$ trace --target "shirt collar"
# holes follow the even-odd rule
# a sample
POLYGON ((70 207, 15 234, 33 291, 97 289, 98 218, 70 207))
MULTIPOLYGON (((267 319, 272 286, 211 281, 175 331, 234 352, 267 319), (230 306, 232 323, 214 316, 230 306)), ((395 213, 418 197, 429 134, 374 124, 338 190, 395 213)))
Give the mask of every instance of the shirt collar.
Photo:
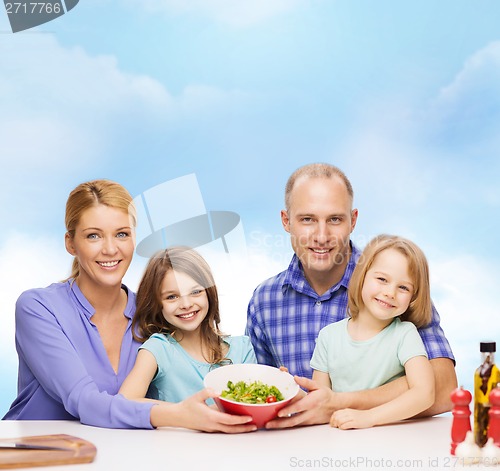
POLYGON ((350 241, 351 251, 351 255, 345 271, 343 276, 339 284, 347 288, 350 280, 352 276, 354 270, 361 254, 361 251, 350 241))
MULTIPOLYGON (((87 318, 91 318, 95 313, 95 309, 90 303, 81 291, 74 278, 67 280, 68 288, 78 303, 82 307, 87 318)), ((130 291, 126 286, 122 284, 122 289, 124 289, 127 294, 127 304, 124 311, 124 315, 129 319, 132 319, 135 309, 135 301, 134 297, 130 291)))
MULTIPOLYGON (((294 254, 288 268, 285 273, 282 288, 284 294, 288 287, 290 287, 297 291, 314 297, 318 297, 317 293, 314 291, 305 277, 302 265, 296 254, 294 254)), ((334 292, 338 290, 340 286, 347 288, 353 272, 361 252, 352 242, 350 242, 351 250, 351 255, 341 280, 321 296, 321 298, 329 298, 332 294, 334 292)))

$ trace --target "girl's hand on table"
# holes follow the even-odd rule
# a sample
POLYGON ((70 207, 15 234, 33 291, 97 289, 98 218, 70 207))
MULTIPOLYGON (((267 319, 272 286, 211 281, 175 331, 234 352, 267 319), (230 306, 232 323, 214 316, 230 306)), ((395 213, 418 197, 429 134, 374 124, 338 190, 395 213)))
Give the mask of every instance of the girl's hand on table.
POLYGON ((343 410, 338 410, 333 413, 330 420, 330 426, 345 430, 348 429, 356 429, 373 427, 375 425, 374 420, 373 421, 369 410, 341 409, 343 410))

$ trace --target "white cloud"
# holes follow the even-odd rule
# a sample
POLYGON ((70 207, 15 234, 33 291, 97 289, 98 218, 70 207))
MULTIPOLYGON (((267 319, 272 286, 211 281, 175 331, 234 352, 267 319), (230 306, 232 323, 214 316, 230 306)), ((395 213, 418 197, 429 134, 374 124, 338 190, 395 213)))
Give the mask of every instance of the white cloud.
POLYGON ((372 128, 359 132, 358 137, 350 144, 349 151, 350 158, 346 168, 346 173, 353 176, 353 185, 358 189, 367 188, 373 197, 386 199, 389 204, 400 206, 411 207, 419 206, 428 199, 432 191, 432 170, 421 165, 423 159, 417 148, 411 148, 408 142, 402 142, 396 139, 392 130, 381 128, 376 125, 372 128))
POLYGON ((124 0, 129 4, 153 12, 162 11, 169 14, 187 14, 207 17, 234 27, 247 27, 267 20, 271 18, 294 10, 304 4, 310 3, 310 0, 191 0, 124 0))
MULTIPOLYGON (((2 45, 0 68, 0 149, 2 157, 10 161, 9 167, 4 169, 10 176, 27 167, 50 172, 56 167, 60 176, 70 165, 73 170, 87 167, 92 162, 112 154, 112 147, 124 139, 133 139, 134 132, 129 132, 141 124, 141 133, 166 125, 213 119, 214 114, 230 112, 250 104, 250 98, 245 92, 237 90, 225 90, 201 84, 190 84, 177 96, 172 96, 162 83, 149 76, 129 73, 122 70, 114 56, 106 55, 92 56, 80 47, 65 48, 50 34, 26 35, 7 35, 2 45)), ((24 176, 39 179, 39 173, 31 172, 24 176)), ((10 181, 4 171, 5 184, 10 181)))
POLYGON ((500 41, 495 41, 482 48, 468 58, 461 69, 450 82, 441 89, 435 98, 424 111, 421 119, 426 122, 426 133, 439 145, 445 144, 451 149, 455 149, 460 146, 460 151, 469 150, 475 153, 474 157, 480 155, 483 160, 498 162, 496 149, 500 143, 499 123, 500 113, 500 41))
POLYGON ((47 286, 52 283, 66 277, 69 273, 72 258, 65 251, 62 239, 58 240, 46 237, 36 237, 32 235, 17 233, 12 233, 0 248, 0 313, 2 320, 2 329, 0 329, 0 355, 3 361, 15 363, 16 359, 14 345, 14 313, 15 303, 20 294, 27 289, 47 286))
POLYGON ((2 60, 0 64, 0 105, 2 112, 0 119, 0 147, 3 157, 11 160, 10 171, 14 172, 27 164, 47 168, 59 166, 58 170, 65 170, 59 164, 70 162, 74 165, 87 165, 92 158, 103 153, 113 137, 113 128, 131 113, 137 118, 168 106, 171 100, 170 95, 158 81, 146 76, 130 74, 121 71, 114 56, 90 56, 81 47, 63 48, 51 34, 6 36, 2 44, 2 60))
POLYGON ((128 73, 122 70, 115 57, 108 55, 92 56, 80 47, 65 48, 50 34, 11 34, 4 37, 0 46, 0 158, 4 164, 0 173, 0 198, 3 202, 0 213, 6 227, 25 227, 35 211, 38 218, 42 213, 32 202, 38 198, 50 207, 61 203, 58 183, 84 179, 91 172, 99 171, 91 177, 102 177, 103 167, 118 159, 119 168, 133 156, 124 154, 124 149, 137 147, 139 141, 147 148, 157 149, 165 130, 177 127, 188 127, 191 135, 201 128, 205 131, 214 118, 226 114, 232 117, 236 108, 247 109, 251 98, 239 90, 227 91, 201 84, 189 85, 178 95, 172 96, 160 82, 148 76, 128 73))
MULTIPOLYGON (((62 121, 54 117, 46 116, 31 116, 27 115, 8 118, 4 115, 0 120, 0 147, 2 155, 10 165, 4 169, 9 173, 14 174, 27 167, 31 170, 23 175, 38 178, 38 171, 55 168, 63 162, 68 160, 77 163, 82 156, 82 150, 86 149, 86 155, 91 156, 97 153, 97 139, 92 139, 89 131, 78 127, 76 122, 62 121)), ((8 184, 10 178, 4 173, 5 183, 8 184)))
POLYGON ((436 101, 436 105, 445 108, 454 108, 460 106, 466 99, 470 104, 473 102, 475 108, 464 110, 465 113, 470 113, 480 107, 488 108, 492 106, 498 107, 500 100, 498 93, 500 86, 500 41, 496 41, 489 44, 484 48, 479 50, 466 60, 462 69, 455 77, 452 82, 441 89, 436 101), (484 103, 476 99, 482 93, 487 93, 494 102, 489 101, 484 103))
POLYGON ((75 106, 93 109, 99 105, 105 111, 111 108, 121 108, 129 102, 143 102, 147 105, 168 103, 169 96, 160 83, 146 76, 131 74, 121 71, 115 57, 110 55, 91 56, 79 46, 68 48, 61 46, 52 34, 10 36, 4 46, 2 66, 4 82, 9 82, 9 96, 4 96, 4 100, 10 98, 13 109, 17 109, 16 101, 23 98, 29 99, 36 112, 40 109, 66 109, 75 106))

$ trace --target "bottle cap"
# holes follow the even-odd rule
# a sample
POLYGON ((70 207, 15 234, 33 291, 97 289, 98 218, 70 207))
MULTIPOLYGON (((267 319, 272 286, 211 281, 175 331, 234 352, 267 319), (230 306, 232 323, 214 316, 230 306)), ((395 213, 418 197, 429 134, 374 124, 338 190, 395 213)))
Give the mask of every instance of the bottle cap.
POLYGON ((496 342, 480 342, 480 352, 496 352, 496 342))

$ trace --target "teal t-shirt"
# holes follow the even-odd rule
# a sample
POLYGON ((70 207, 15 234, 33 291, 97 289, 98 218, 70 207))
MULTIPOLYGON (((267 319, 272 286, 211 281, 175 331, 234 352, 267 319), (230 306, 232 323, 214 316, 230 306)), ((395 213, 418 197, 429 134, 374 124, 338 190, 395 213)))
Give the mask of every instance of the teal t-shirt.
MULTIPOLYGON (((175 339, 168 335, 158 334, 153 334, 140 348, 146 349, 154 355, 158 366, 157 372, 151 383, 146 397, 171 402, 179 402, 204 388, 203 380, 206 375, 214 366, 208 363, 198 361, 190 356, 175 339)), ((256 357, 248 336, 228 336, 223 339, 230 345, 227 357, 233 364, 244 363, 257 363, 256 357)))
POLYGON ((415 356, 427 356, 425 348, 415 325, 409 322, 402 322, 398 317, 377 335, 365 341, 354 341, 347 332, 348 318, 324 327, 319 333, 315 349, 310 364, 313 369, 329 374, 333 390, 341 392, 355 391, 375 388, 404 375, 404 363, 415 356))

